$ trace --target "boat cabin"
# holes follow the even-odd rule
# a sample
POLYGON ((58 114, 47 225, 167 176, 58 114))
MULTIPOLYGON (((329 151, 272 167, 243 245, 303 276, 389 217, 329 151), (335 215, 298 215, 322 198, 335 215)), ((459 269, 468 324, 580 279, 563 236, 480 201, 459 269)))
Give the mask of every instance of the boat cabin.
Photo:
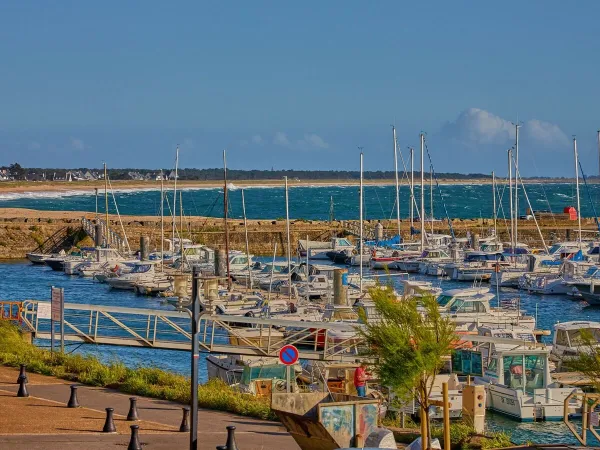
POLYGON ((439 259, 450 258, 449 254, 443 249, 439 248, 433 248, 429 249, 425 249, 422 254, 420 258, 427 259, 439 259))
POLYGON ((522 347, 514 349, 502 349, 496 348, 492 353, 487 367, 484 371, 484 376, 494 383, 506 386, 510 388, 533 394, 535 389, 543 389, 553 382, 550 377, 549 356, 549 351, 546 349, 533 349, 522 347))
POLYGON ((494 298, 494 294, 490 293, 488 288, 471 288, 467 289, 455 289, 444 291, 438 296, 436 300, 439 306, 441 311, 453 314, 474 313, 487 313, 491 312, 490 300, 494 298))
POLYGON ((577 356, 583 347, 587 347, 590 344, 594 346, 600 346, 600 322, 586 321, 572 321, 570 322, 557 323, 554 327, 554 332, 552 353, 559 357, 577 356))

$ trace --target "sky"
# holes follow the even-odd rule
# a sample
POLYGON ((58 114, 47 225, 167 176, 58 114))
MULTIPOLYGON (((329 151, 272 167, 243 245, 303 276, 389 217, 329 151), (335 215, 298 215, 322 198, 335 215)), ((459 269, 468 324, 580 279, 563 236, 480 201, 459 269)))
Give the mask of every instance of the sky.
POLYGON ((227 149, 229 168, 242 169, 358 170, 360 146, 364 151, 365 170, 393 170, 392 124, 397 127, 399 148, 407 159, 409 146, 416 147, 418 168, 419 132, 424 132, 436 172, 507 173, 507 149, 514 145, 514 123, 523 123, 519 135, 519 167, 524 176, 573 176, 573 135, 586 173, 598 175, 597 131, 600 127, 599 100, 600 2, 540 0, 489 2, 468 1, 370 2, 347 0, 288 2, 255 0, 248 2, 153 1, 55 2, 22 0, 0 4, 0 165, 17 162, 27 167, 100 167, 104 161, 111 167, 172 168, 177 144, 181 148, 181 167, 221 167, 222 149, 227 149))

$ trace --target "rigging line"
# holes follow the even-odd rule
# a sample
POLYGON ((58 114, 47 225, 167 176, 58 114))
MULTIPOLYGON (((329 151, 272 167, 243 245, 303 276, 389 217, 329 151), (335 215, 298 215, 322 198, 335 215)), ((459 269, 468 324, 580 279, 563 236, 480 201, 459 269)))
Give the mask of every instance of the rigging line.
MULTIPOLYGON (((555 226, 556 224, 556 219, 554 214, 550 203, 544 187, 544 183, 541 183, 542 191, 543 193, 554 223, 555 226)), ((535 161, 534 157, 530 154, 529 156, 533 163, 536 173, 540 178, 540 174, 535 161)))
POLYGON ((410 181, 408 177, 407 167, 401 151, 399 152, 404 169, 402 181, 405 179, 409 188, 409 192, 411 195, 415 209, 417 214, 417 219, 418 217, 420 221, 420 212, 418 207, 417 206, 416 198, 414 194, 414 190, 411 187, 410 181))
POLYGON ((439 184, 434 166, 432 160, 428 147, 427 143, 424 138, 425 147, 431 167, 432 174, 434 178, 440 199, 445 212, 446 217, 453 241, 456 242, 456 238, 450 217, 449 216, 445 201, 442 195, 441 189, 439 184))
MULTIPOLYGON (((592 198, 587 182, 586 177, 583 171, 582 164, 581 166, 581 161, 578 161, 579 166, 584 182, 589 199, 592 210, 594 215, 594 219, 599 231, 600 231, 600 225, 596 211, 595 207, 593 203, 592 198)), ((577 213, 581 214, 581 211, 577 213)))
MULTIPOLYGON (((119 211, 114 192, 110 178, 107 177, 107 180, 110 187, 116 212, 120 223, 123 234, 123 237, 127 246, 128 252, 131 253, 131 249, 129 243, 119 211)), ((107 225, 107 230, 108 228, 108 223, 107 225)))
POLYGON ((503 180, 505 184, 503 186, 502 193, 498 195, 499 201, 499 207, 497 207, 501 210, 505 228, 508 236, 509 236, 509 241, 511 238, 511 234, 510 230, 508 226, 508 220, 507 220, 505 211, 502 203, 504 194, 506 190, 507 186, 506 181, 507 183, 507 180, 503 180))

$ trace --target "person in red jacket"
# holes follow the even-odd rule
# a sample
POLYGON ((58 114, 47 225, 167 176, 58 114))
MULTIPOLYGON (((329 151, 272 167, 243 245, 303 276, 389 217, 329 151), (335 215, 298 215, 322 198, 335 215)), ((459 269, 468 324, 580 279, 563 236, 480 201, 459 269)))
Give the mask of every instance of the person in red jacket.
POLYGON ((366 368, 367 366, 365 362, 361 362, 359 367, 355 370, 354 375, 354 385, 356 389, 358 397, 366 397, 366 383, 369 378, 366 368))

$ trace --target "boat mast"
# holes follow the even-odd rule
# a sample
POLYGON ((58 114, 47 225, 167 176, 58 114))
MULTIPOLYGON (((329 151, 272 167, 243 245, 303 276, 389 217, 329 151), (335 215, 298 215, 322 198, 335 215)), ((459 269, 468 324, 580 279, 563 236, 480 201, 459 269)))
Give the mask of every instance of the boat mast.
POLYGON ((579 181, 578 154, 577 149, 577 144, 575 136, 573 139, 574 158, 575 162, 575 175, 576 185, 577 207, 578 229, 578 240, 580 251, 582 247, 582 240, 581 219, 580 204, 579 181))
MULTIPOLYGON (((224 185, 224 217, 225 239, 226 264, 227 278, 227 282, 228 290, 231 290, 232 285, 231 282, 230 273, 229 250, 229 240, 228 217, 228 201, 227 178, 226 154, 226 150, 223 150, 223 163, 224 185)), ((249 254, 245 256, 249 258, 249 254)))
POLYGON ((173 199, 172 224, 172 250, 174 254, 175 248, 176 224, 177 195, 177 187, 178 169, 179 149, 178 145, 176 149, 175 172, 174 184, 173 199))
POLYGON ((512 149, 508 149, 508 164, 509 186, 510 212, 511 228, 511 237, 510 235, 511 240, 512 254, 513 261, 516 261, 515 257, 516 253, 516 248, 514 230, 514 220, 513 197, 513 192, 512 169, 512 149))
POLYGON ((95 188, 95 213, 96 221, 98 218, 98 188, 95 188))
POLYGON ((424 220, 425 216, 424 211, 424 207, 425 203, 424 198, 424 135, 422 132, 420 136, 421 164, 420 169, 421 182, 420 193, 420 207, 421 241, 421 251, 423 251, 425 246, 425 225, 424 220))
POLYGON ((105 192, 105 222, 106 228, 105 238, 106 246, 108 247, 110 242, 109 223, 108 197, 108 182, 107 167, 105 162, 104 164, 104 170, 105 192))
POLYGON ((401 234, 400 223, 400 208, 399 186, 398 169, 397 146, 396 130, 394 126, 392 127, 393 133, 394 159, 395 175, 396 202, 397 222, 398 235, 400 239, 401 234))
POLYGON ((598 148, 599 164, 599 170, 598 174, 600 178, 600 130, 598 130, 597 133, 597 144, 598 148))
POLYGON ((495 173, 496 172, 492 171, 492 180, 493 202, 493 214, 494 234, 496 242, 498 241, 497 230, 497 221, 496 200, 496 186, 495 173))
POLYGON ((181 271, 183 274, 185 260, 184 255, 183 234, 184 227, 183 226, 183 213, 182 196, 182 192, 181 189, 179 193, 180 211, 180 249, 181 263, 182 261, 181 267, 181 271))
POLYGON ((516 170, 518 170, 519 162, 519 130, 520 126, 517 120, 517 124, 515 124, 515 136, 516 134, 515 143, 515 161, 514 161, 516 169, 515 174, 515 186, 514 184, 515 192, 515 198, 514 202, 515 214, 514 221, 515 219, 514 228, 514 235, 515 247, 518 240, 518 231, 519 209, 518 187, 517 176, 516 170))
POLYGON ((247 262, 247 266, 249 278, 249 285, 246 286, 251 289, 253 284, 252 281, 252 272, 251 268, 249 254, 250 256, 249 249, 248 231, 245 204, 244 190, 242 188, 241 192, 242 200, 242 206, 244 222, 245 233, 246 249, 247 257, 248 255, 247 262))
POLYGON ((161 269, 164 270, 164 179, 163 172, 161 169, 161 201, 160 205, 161 217, 161 269))
POLYGON ((363 273, 363 153, 361 150, 360 155, 360 176, 359 199, 359 226, 360 230, 359 235, 359 263, 360 267, 359 272, 359 295, 362 295, 363 273))
POLYGON ((430 168, 430 212, 431 230, 432 236, 434 233, 434 224, 433 222, 434 218, 434 214, 433 193, 433 166, 431 163, 430 168))
POLYGON ((290 302, 291 301, 292 291, 291 266, 291 255, 290 232, 289 207, 288 181, 288 177, 286 176, 284 177, 285 183, 285 197, 286 219, 287 248, 288 275, 288 280, 289 288, 288 292, 290 302))
POLYGON ((410 216, 411 236, 412 238, 412 232, 414 225, 414 206, 415 202, 414 193, 414 148, 411 147, 410 150, 411 171, 410 190, 410 216))

